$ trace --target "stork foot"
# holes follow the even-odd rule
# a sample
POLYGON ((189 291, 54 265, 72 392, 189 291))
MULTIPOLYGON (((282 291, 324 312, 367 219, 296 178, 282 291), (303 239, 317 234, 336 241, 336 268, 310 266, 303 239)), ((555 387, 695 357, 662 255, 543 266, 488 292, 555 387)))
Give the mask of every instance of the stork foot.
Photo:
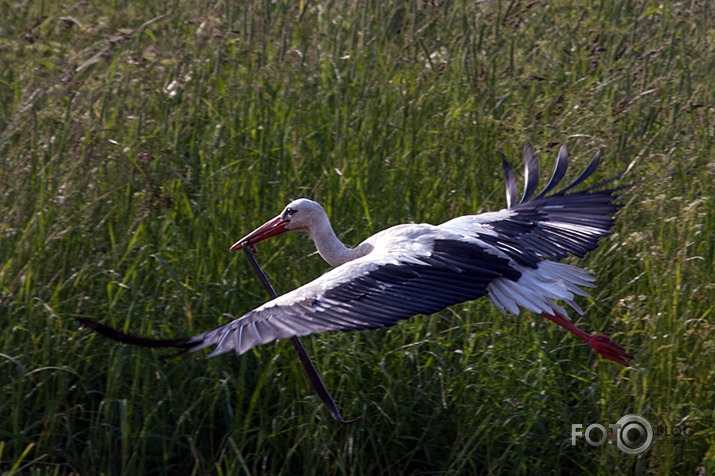
POLYGON ((542 313, 542 316, 548 319, 576 335, 587 343, 597 352, 605 358, 618 363, 626 367, 630 367, 628 363, 625 359, 634 359, 634 356, 626 352, 624 347, 613 342, 608 336, 597 334, 588 334, 577 327, 565 317, 555 311, 554 314, 542 313))
POLYGON ((591 334, 588 339, 584 339, 594 350, 607 359, 618 363, 629 368, 629 364, 625 359, 631 360, 635 357, 625 351, 627 350, 622 346, 614 342, 607 336, 599 334, 591 334))

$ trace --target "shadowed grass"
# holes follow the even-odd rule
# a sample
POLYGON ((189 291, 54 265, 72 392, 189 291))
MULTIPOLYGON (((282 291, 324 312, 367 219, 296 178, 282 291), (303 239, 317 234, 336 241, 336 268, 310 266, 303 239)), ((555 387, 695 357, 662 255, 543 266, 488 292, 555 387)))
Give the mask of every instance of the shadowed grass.
MULTIPOLYGON (((401 2, 325 3, 263 2, 146 2, 14 3, 0 23, 0 206, 3 218, 0 224, 0 468, 8 473, 235 474, 366 474, 499 473, 679 474, 715 471, 713 302, 715 130, 712 12, 708 2, 401 2), (364 414, 365 420, 350 426, 336 426, 311 390, 288 342, 267 344, 241 357, 159 359, 159 354, 115 344, 78 327, 72 317, 87 316, 136 335, 167 338, 191 335, 217 326, 264 302, 265 293, 242 256, 227 253, 230 244, 301 195, 322 202, 340 238, 351 245, 388 226, 409 221, 438 223, 459 215, 504 208, 500 155, 516 162, 526 141, 533 144, 544 172, 551 169, 559 145, 568 144, 575 173, 600 148, 605 158, 591 185, 634 164, 624 181, 639 182, 624 198, 613 235, 585 259, 572 262, 594 270, 598 280, 579 323, 584 330, 607 333, 636 356, 634 369, 622 369, 539 316, 502 317, 487 301, 462 304, 430 317, 417 317, 388 330, 309 337, 304 343, 346 418, 364 414), (571 424, 614 423, 628 412, 646 416, 654 426, 689 428, 692 436, 675 444, 662 440, 640 456, 628 456, 611 445, 591 447, 582 439, 571 445, 571 424)), ((279 293, 294 289, 327 269, 305 236, 291 234, 262 244, 258 258, 279 293)))

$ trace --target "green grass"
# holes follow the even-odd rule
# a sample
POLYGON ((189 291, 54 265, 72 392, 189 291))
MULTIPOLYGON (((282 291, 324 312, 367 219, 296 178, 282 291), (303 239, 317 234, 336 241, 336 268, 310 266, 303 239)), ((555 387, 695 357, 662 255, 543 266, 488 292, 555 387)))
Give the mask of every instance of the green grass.
MULTIPOLYGON (((407 2, 141 2, 4 2, 0 31, 0 467, 3 474, 398 474, 469 473, 708 474, 715 471, 714 280, 715 206, 715 39, 712 8, 707 1, 407 2), (598 279, 579 326, 611 335, 637 357, 631 370, 599 358, 589 347, 538 316, 502 317, 487 300, 457 306, 430 317, 417 317, 388 330, 309 337, 303 341, 346 418, 366 417, 349 427, 335 424, 312 391, 288 341, 265 345, 241 357, 160 359, 160 353, 115 344, 78 326, 72 317, 90 317, 132 333, 165 338, 198 334, 265 302, 266 295, 242 254, 228 254, 229 244, 278 212, 291 198, 308 197, 323 202, 341 239, 351 245, 388 226, 409 221, 438 223, 459 215, 505 207, 499 157, 505 153, 515 164, 526 141, 534 145, 543 170, 550 171, 560 143, 570 146, 574 175, 599 148, 605 156, 595 181, 634 165, 623 182, 639 182, 624 195, 614 234, 584 260, 570 261, 594 270, 598 279), (614 423, 626 413, 644 414, 654 425, 691 427, 688 445, 657 444, 640 456, 629 456, 610 446, 571 445, 571 424, 614 423)), ((306 237, 291 233, 264 244, 258 257, 279 293, 293 289, 327 270, 306 237)))

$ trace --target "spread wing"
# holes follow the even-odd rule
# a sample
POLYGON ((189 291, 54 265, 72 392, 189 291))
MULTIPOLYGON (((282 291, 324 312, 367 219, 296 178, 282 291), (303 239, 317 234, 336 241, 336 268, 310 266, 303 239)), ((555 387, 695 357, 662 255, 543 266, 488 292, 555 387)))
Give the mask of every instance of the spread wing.
POLYGON ((500 211, 459 217, 444 223, 440 227, 468 237, 476 238, 496 248, 521 265, 536 269, 540 260, 560 260, 571 254, 581 257, 598 246, 598 239, 609 234, 615 219, 611 216, 620 206, 615 202, 617 189, 594 190, 620 177, 620 175, 588 189, 567 193, 590 177, 596 168, 600 159, 600 151, 592 160, 586 169, 569 185, 558 192, 546 195, 562 181, 568 166, 568 151, 564 145, 560 149, 552 177, 541 193, 531 198, 536 188, 538 169, 530 148, 525 145, 525 190, 520 202, 515 205, 517 195, 516 184, 511 166, 503 159, 508 208, 500 211))
POLYGON ((279 339, 325 332, 330 330, 353 331, 391 326, 401 320, 420 314, 432 314, 454 304, 479 298, 487 294, 487 288, 495 278, 518 280, 522 273, 513 268, 508 258, 497 256, 475 241, 468 243, 450 236, 432 225, 407 225, 426 231, 417 242, 404 241, 405 245, 400 247, 403 233, 396 226, 394 236, 389 236, 393 229, 383 231, 380 239, 392 241, 389 246, 335 268, 313 281, 273 300, 220 327, 189 339, 155 340, 127 335, 88 319, 79 319, 86 325, 107 336, 124 342, 147 347, 179 347, 191 352, 215 345, 210 357, 233 350, 240 355, 255 346, 279 339))

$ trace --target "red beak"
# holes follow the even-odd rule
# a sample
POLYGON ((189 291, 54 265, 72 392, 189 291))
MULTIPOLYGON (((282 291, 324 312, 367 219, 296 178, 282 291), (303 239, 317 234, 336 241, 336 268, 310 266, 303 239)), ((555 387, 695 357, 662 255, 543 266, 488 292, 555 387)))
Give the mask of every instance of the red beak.
POLYGON ((254 244, 255 244, 268 238, 279 234, 288 231, 285 227, 286 221, 279 216, 270 220, 232 245, 229 250, 232 251, 241 250, 246 243, 255 252, 254 244))

